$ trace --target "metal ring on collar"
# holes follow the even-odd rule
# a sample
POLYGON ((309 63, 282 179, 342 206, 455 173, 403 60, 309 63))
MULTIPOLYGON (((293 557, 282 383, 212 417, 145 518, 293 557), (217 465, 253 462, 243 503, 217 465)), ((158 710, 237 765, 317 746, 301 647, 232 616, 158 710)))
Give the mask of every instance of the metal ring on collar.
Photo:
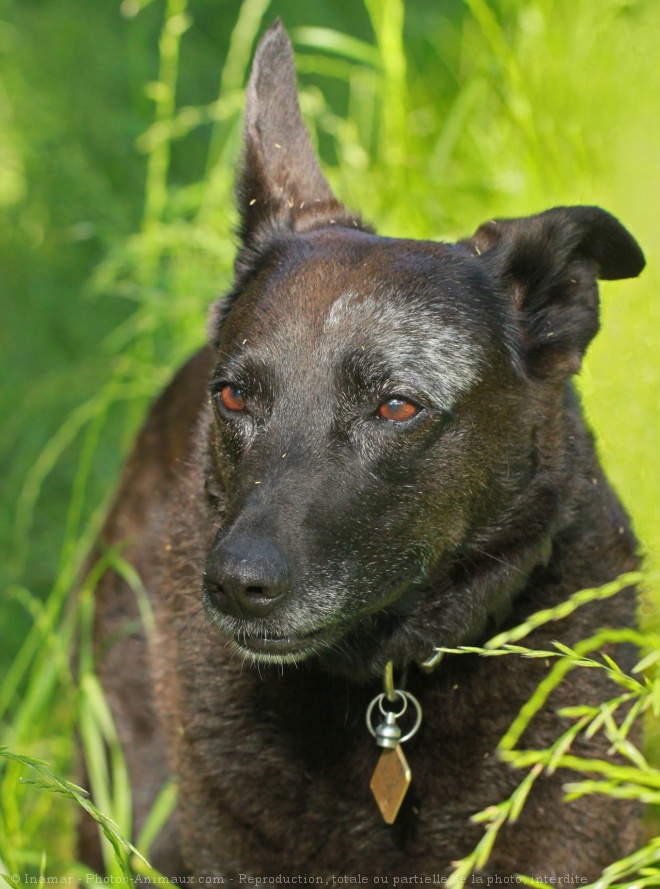
MULTIPOLYGON (((422 721, 422 710, 419 701, 409 692, 397 689, 394 692, 404 700, 404 705, 399 714, 395 714, 395 718, 399 718, 407 709, 408 702, 412 703, 416 713, 415 723, 405 736, 400 737, 399 743, 403 743, 413 737, 420 728, 422 721)), ((374 709, 377 703, 382 715, 386 715, 388 711, 383 708, 382 703, 386 696, 383 692, 372 700, 369 705, 366 712, 366 724, 371 736, 376 737, 376 732, 372 725, 371 718, 374 709)))
POLYGON ((395 701, 397 696, 402 700, 402 706, 398 713, 387 709, 383 705, 387 694, 385 693, 380 694, 377 699, 379 709, 382 715, 386 717, 391 712, 395 720, 401 717, 406 711, 408 706, 408 702, 406 696, 406 692, 394 688, 392 701, 395 701))

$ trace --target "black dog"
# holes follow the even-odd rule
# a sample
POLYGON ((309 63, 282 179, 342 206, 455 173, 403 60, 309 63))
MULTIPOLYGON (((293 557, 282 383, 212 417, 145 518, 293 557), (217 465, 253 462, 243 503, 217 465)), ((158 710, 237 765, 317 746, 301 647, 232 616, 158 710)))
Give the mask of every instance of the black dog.
MULTIPOLYGON (((491 221, 458 245, 380 238, 336 201, 320 171, 297 105, 291 48, 281 24, 273 26, 259 47, 247 93, 244 156, 239 191, 242 226, 234 289, 211 313, 210 347, 193 358, 155 405, 144 427, 105 531, 105 542, 132 541, 128 554, 150 593, 156 620, 155 639, 120 632, 137 614, 133 594, 116 575, 107 574, 98 593, 97 640, 115 639, 99 665, 131 769, 138 825, 169 770, 179 781, 179 808, 152 857, 169 874, 271 877, 443 877, 483 834, 470 815, 507 797, 523 777, 494 756, 497 743, 546 671, 543 662, 449 656, 429 676, 417 669, 437 648, 470 643, 636 566, 635 542, 623 511, 601 472, 570 381, 598 327, 597 280, 639 275, 645 260, 636 242, 612 216, 594 207, 557 208, 527 219, 491 221), (406 748, 414 781, 392 826, 383 822, 368 785, 380 751, 364 726, 364 716, 389 662, 408 673, 408 688, 423 708, 423 726, 406 748)), ((594 877, 614 858, 630 851, 636 835, 633 807, 593 797, 562 805, 562 777, 540 778, 518 824, 501 834, 485 874, 594 877)), ((583 671, 534 721, 525 740, 530 747, 549 744, 566 726, 556 707, 612 697, 601 671, 583 671)), ((562 626, 562 639, 572 644, 604 625, 626 625, 633 621, 634 595, 631 589, 610 602, 578 610, 562 626)), ((548 648, 557 627, 530 636, 529 645, 548 648)), ((90 824, 83 828, 85 855, 96 860, 90 824)))

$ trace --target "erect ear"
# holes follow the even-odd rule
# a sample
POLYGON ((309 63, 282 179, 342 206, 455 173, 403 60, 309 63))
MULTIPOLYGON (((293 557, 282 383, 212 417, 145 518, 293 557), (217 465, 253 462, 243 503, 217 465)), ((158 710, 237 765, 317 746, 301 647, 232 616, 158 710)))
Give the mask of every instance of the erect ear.
POLYGON ((244 154, 237 192, 241 221, 240 234, 247 249, 257 249, 274 231, 291 230, 303 231, 323 225, 338 224, 359 225, 357 217, 349 217, 335 197, 321 171, 308 133, 302 120, 297 94, 293 54, 291 44, 282 24, 278 19, 264 35, 257 49, 247 89, 244 120, 244 154))
POLYGON ((557 207, 537 215, 521 219, 495 220, 482 225, 471 239, 462 243, 481 256, 491 272, 509 292, 522 329, 524 350, 528 367, 534 374, 562 376, 578 371, 586 348, 599 328, 598 293, 596 279, 616 279, 636 277, 645 266, 644 255, 636 241, 615 217, 596 206, 557 207))

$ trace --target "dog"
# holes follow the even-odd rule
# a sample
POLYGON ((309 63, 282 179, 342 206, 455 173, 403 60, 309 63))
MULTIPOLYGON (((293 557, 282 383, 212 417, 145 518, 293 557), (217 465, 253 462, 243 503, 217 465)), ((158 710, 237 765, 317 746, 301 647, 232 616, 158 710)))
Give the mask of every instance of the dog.
MULTIPOLYGON (((169 773, 180 788, 176 812, 152 848, 153 864, 173 878, 184 874, 244 883, 257 880, 376 883, 417 876, 441 880, 474 847, 484 831, 470 816, 508 797, 523 778, 496 755, 497 744, 548 669, 543 661, 448 655, 430 673, 420 669, 439 649, 481 642, 547 607, 637 568, 636 542, 624 511, 600 468, 571 380, 599 326, 597 280, 637 277, 645 257, 629 232, 614 217, 595 207, 560 207, 524 219, 492 220, 455 245, 380 237, 339 203, 322 174, 298 107, 292 49, 279 21, 265 34, 256 53, 245 100, 244 155, 237 189, 241 230, 232 291, 211 309, 208 347, 193 357, 153 406, 126 469, 99 548, 124 543, 151 599, 156 630, 127 632, 130 622, 141 623, 133 592, 115 572, 105 573, 97 594, 97 664, 132 774, 137 829, 169 773), (387 824, 369 784, 380 754, 373 706, 368 732, 364 713, 372 700, 392 730, 409 732, 418 705, 422 726, 405 748, 413 783, 387 824), (398 688, 378 697, 390 669, 398 688)), ((517 873, 592 879, 637 841, 633 803, 592 796, 565 804, 558 774, 539 777, 517 824, 501 832, 488 863, 478 874, 501 879, 517 873)), ((612 697, 602 670, 575 671, 536 718, 525 735, 525 745, 547 746, 568 726, 556 710, 612 697)), ((634 589, 571 613, 561 626, 561 638, 568 645, 592 635, 600 626, 630 626, 636 608, 634 589)), ((86 861, 101 867, 91 822, 81 828, 81 847, 86 861)), ((529 637, 529 646, 547 649, 558 630, 541 627, 529 637)), ((605 743, 597 739, 589 749, 607 756, 605 743)))

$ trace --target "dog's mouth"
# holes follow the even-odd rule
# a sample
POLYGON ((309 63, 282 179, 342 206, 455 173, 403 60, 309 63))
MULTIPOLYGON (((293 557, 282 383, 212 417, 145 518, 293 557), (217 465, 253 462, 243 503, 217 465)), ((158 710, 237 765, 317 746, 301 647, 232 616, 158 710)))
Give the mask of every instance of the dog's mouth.
MULTIPOLYGON (((219 614, 214 609, 209 612, 213 622, 224 636, 229 640, 234 653, 255 664, 293 664, 317 656, 322 657, 325 664, 329 666, 338 662, 354 663, 357 652, 363 649, 372 649, 376 639, 387 640, 401 620, 401 616, 383 608, 383 599, 390 598, 381 596, 373 612, 355 615, 349 620, 346 615, 316 615, 316 626, 310 622, 286 621, 277 622, 271 628, 260 621, 253 624, 219 614), (320 617, 323 621, 319 627, 320 617)), ((391 587, 400 593, 401 580, 391 587)))
POLYGON ((252 655, 255 659, 271 662, 288 662, 297 661, 312 655, 324 646, 324 631, 317 629, 304 634, 298 635, 289 634, 280 636, 268 633, 263 633, 252 635, 248 630, 232 636, 233 641, 238 650, 243 653, 252 655))

